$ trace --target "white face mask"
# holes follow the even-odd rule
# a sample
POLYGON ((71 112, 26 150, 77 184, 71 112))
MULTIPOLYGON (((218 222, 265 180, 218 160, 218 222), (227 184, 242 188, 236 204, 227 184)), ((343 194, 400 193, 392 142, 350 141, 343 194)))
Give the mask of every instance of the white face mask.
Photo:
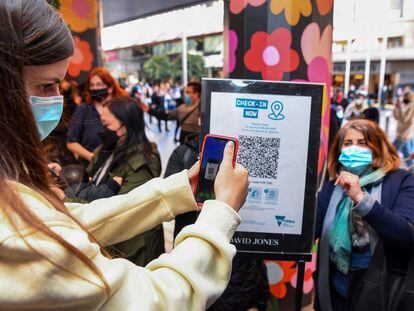
POLYGON ((30 96, 29 99, 31 106, 36 122, 41 140, 45 139, 51 132, 55 129, 59 122, 63 111, 63 96, 40 97, 36 96, 30 96))

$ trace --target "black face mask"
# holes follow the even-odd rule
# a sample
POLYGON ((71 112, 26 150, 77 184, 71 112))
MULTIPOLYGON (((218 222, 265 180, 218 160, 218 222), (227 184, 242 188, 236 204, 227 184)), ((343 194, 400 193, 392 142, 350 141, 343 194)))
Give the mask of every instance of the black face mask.
POLYGON ((108 88, 104 88, 104 89, 93 90, 89 90, 91 97, 93 101, 101 102, 105 100, 109 95, 108 88))
POLYGON ((410 100, 406 98, 404 99, 403 100, 404 105, 405 104, 409 104, 410 102, 410 100))
POLYGON ((112 131, 106 128, 101 132, 100 131, 99 135, 102 141, 102 149, 105 150, 112 150, 116 145, 119 139, 119 138, 115 131, 112 131))

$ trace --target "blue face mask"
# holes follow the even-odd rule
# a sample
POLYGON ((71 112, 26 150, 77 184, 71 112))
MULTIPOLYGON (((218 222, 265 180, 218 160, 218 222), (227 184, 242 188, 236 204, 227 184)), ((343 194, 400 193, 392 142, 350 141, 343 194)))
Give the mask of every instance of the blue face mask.
POLYGON ((45 139, 51 132, 55 129, 59 122, 62 114, 63 108, 63 96, 40 97, 36 96, 30 96, 29 99, 31 106, 37 125, 39 133, 41 140, 45 139))
POLYGON ((357 146, 349 146, 351 147, 346 147, 342 149, 339 157, 339 161, 347 171, 348 171, 359 176, 364 171, 372 164, 372 152, 369 148, 357 146))
POLYGON ((184 98, 184 102, 186 105, 190 105, 191 104, 191 100, 189 95, 185 95, 184 98))

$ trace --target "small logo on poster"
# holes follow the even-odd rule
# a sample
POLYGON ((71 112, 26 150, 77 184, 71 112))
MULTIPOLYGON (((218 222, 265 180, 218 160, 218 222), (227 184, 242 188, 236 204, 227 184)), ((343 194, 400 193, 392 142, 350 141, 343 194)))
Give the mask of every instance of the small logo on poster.
POLYGON ((285 117, 282 113, 284 109, 284 108, 283 104, 279 101, 276 101, 272 103, 271 108, 272 113, 268 115, 269 119, 278 121, 280 120, 284 120, 285 118, 285 117))
POLYGON ((264 190, 265 196, 265 200, 271 202, 277 202, 278 200, 279 195, 279 191, 280 190, 271 188, 272 189, 266 189, 264 190))
POLYGON ((262 188, 256 187, 252 187, 248 189, 248 195, 247 199, 250 200, 259 200, 260 202, 262 195, 262 188))
POLYGON ((275 217, 279 227, 294 227, 295 225, 295 221, 290 219, 286 218, 286 216, 276 215, 275 217))

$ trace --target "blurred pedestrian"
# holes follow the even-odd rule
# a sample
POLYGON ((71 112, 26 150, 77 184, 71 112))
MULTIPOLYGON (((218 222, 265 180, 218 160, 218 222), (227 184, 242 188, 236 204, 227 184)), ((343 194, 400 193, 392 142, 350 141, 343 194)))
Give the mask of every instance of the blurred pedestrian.
MULTIPOLYGON (((165 113, 164 94, 164 93, 159 82, 155 82, 153 89, 153 92, 151 98, 151 109, 156 111, 157 113, 161 114, 165 113)), ((161 125, 162 118, 157 118, 158 124, 158 129, 160 133, 162 132, 161 125)), ((168 128, 168 121, 164 119, 165 125, 165 131, 169 131, 168 128)))
POLYGON ((345 110, 343 119, 342 126, 346 124, 349 121, 357 119, 360 119, 364 117, 364 114, 363 114, 367 107, 366 102, 367 92, 365 91, 358 91, 355 96, 355 97, 351 103, 349 104, 345 110))
POLYGON ((122 90, 114 78, 106 68, 94 68, 89 74, 85 86, 86 102, 77 107, 69 126, 69 131, 67 135, 67 148, 73 153, 75 157, 81 159, 81 161, 86 167, 92 158, 94 150, 103 143, 99 134, 103 129, 100 118, 100 115, 104 105, 112 98, 116 98, 122 96, 127 96, 126 92, 122 90))
POLYGON ((380 114, 379 109, 375 106, 374 97, 369 95, 366 101, 367 105, 367 107, 364 112, 363 114, 365 119, 373 121, 378 124, 379 124, 380 120, 380 114))
MULTIPOLYGON (((180 128, 180 122, 177 118, 176 122, 176 126, 174 134, 174 142, 176 142, 176 143, 180 141, 178 136, 178 138, 177 139, 177 135, 180 128)), ((185 100, 181 97, 180 97, 176 99, 176 109, 177 109, 181 106, 185 104, 184 101, 185 100)))
POLYGON ((397 122, 397 132, 396 138, 393 144, 399 153, 400 152, 405 160, 405 164, 408 166, 412 166, 412 160, 408 159, 410 155, 413 151, 409 148, 412 141, 414 132, 414 111, 413 96, 411 92, 404 92, 401 104, 399 98, 395 106, 393 114, 397 122))

